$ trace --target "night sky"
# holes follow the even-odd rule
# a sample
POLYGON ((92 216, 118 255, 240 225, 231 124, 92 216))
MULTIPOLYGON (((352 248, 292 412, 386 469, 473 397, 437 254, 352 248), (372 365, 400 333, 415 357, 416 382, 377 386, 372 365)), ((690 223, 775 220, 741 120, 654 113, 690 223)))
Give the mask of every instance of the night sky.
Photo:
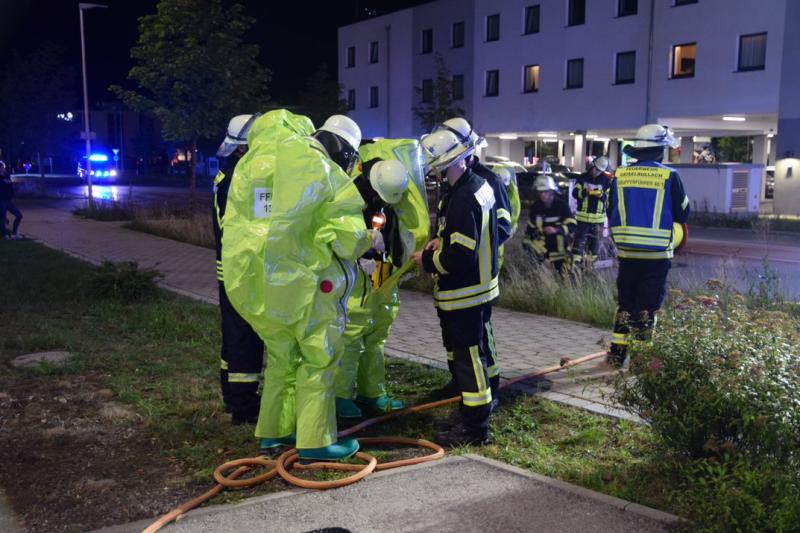
MULTIPOLYGON (((336 75, 336 39, 338 27, 376 15, 423 3, 430 0, 362 0, 314 2, 261 0, 240 0, 249 15, 257 20, 247 40, 261 45, 261 63, 272 69, 274 78, 269 91, 274 100, 290 101, 316 66, 325 62, 333 79, 336 75)), ((114 99, 106 89, 111 84, 124 82, 131 63, 128 53, 138 37, 137 20, 142 15, 155 12, 156 0, 98 0, 90 3, 107 4, 109 9, 94 9, 83 12, 86 31, 90 102, 114 99)), ((77 0, 0 0, 0 73, 6 68, 14 49, 25 55, 46 40, 64 47, 68 61, 74 61, 77 79, 80 84, 80 38, 77 0)), ((231 5, 231 0, 223 0, 224 5, 231 5)), ((79 85, 74 92, 81 94, 79 85)))

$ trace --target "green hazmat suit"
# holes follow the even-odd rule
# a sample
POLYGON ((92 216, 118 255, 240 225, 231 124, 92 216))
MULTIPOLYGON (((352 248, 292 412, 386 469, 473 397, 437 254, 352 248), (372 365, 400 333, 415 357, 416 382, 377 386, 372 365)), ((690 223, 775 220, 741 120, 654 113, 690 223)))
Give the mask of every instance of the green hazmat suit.
MULTIPOLYGON (((521 202, 518 185, 516 177, 516 171, 514 167, 510 165, 506 165, 502 163, 496 163, 489 168, 496 169, 500 167, 506 168, 511 171, 511 180, 507 188, 511 211, 512 237, 516 233, 521 210, 521 202)), ((504 251, 505 243, 499 247, 498 256, 499 254, 499 266, 502 268, 504 257, 504 251)))
MULTIPOLYGON (((352 399, 356 396, 375 399, 386 395, 384 348, 400 306, 399 290, 396 284, 384 287, 382 291, 376 291, 370 278, 359 268, 356 287, 348 305, 348 320, 344 336, 344 350, 340 364, 335 373, 335 391, 338 398, 352 399)), ((402 262, 392 267, 397 268, 410 259, 411 254, 422 249, 428 241, 430 223, 421 153, 418 141, 409 139, 382 139, 372 143, 362 145, 359 150, 362 162, 377 158, 384 160, 396 159, 404 165, 409 174, 409 186, 400 201, 392 207, 397 216, 400 235, 403 247, 402 262)))
POLYGON ((248 136, 249 151, 237 165, 229 193, 222 258, 228 296, 234 306, 266 343, 268 355, 259 417, 255 433, 257 437, 275 439, 296 434, 296 446, 301 449, 325 447, 337 441, 333 377, 345 322, 346 304, 355 282, 355 260, 369 249, 371 242, 362 214, 364 203, 357 189, 345 172, 330 159, 320 144, 309 136, 315 130, 310 120, 283 110, 275 110, 257 119, 248 136))

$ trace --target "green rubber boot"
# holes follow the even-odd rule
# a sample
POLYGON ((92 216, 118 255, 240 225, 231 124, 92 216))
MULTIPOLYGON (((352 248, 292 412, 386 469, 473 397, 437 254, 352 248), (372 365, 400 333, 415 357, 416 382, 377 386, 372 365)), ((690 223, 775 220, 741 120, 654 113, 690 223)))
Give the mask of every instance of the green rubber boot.
POLYGON ((296 441, 295 435, 291 433, 291 435, 284 437, 274 439, 264 438, 260 440, 260 455, 270 455, 279 448, 284 447, 294 446, 296 441))
POLYGON ((358 407, 353 400, 338 397, 335 399, 337 416, 344 418, 359 418, 363 416, 362 411, 358 407))
POLYGON ((389 395, 385 394, 384 395, 376 398, 369 398, 357 395, 356 402, 382 412, 389 412, 403 409, 405 407, 405 403, 401 400, 391 398, 389 395))
POLYGON ((356 439, 342 439, 328 446, 319 448, 299 449, 298 451, 300 459, 305 460, 336 461, 343 460, 351 457, 359 450, 360 446, 356 439))

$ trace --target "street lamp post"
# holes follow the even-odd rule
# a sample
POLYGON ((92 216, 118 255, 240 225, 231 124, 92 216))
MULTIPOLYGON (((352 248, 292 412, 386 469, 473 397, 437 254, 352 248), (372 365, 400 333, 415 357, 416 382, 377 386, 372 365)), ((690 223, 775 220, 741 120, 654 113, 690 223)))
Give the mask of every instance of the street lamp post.
POLYGON ((87 79, 84 28, 83 11, 87 9, 98 8, 105 8, 108 6, 88 3, 79 3, 79 13, 81 40, 82 72, 84 111, 84 125, 86 168, 85 168, 87 179, 89 207, 94 208, 92 184, 91 163, 90 159, 91 151, 91 134, 89 114, 87 79))

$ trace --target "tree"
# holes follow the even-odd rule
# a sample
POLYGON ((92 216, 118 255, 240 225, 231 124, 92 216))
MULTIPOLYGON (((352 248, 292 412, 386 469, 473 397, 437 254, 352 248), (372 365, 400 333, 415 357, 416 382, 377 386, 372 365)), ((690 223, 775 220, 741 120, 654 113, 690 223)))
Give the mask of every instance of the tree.
POLYGON ((75 108, 77 99, 75 89, 76 71, 64 61, 64 50, 52 43, 44 43, 38 49, 24 56, 15 52, 9 66, 0 80, 0 144, 4 149, 3 156, 11 166, 18 160, 36 159, 37 154, 44 156, 62 156, 66 159, 73 154, 71 148, 78 143, 78 123, 74 120, 68 122, 66 113, 75 108), (65 120, 57 118, 60 113, 65 120))
POLYGON ((327 65, 321 63, 307 80, 304 88, 299 95, 299 108, 301 113, 309 117, 316 126, 320 126, 331 114, 346 114, 347 108, 347 102, 341 98, 343 87, 329 76, 327 65))
POLYGON ((259 46, 243 42, 243 37, 256 20, 245 15, 243 6, 237 4, 224 8, 220 0, 160 0, 155 13, 139 18, 139 39, 130 52, 135 62, 127 77, 138 86, 139 91, 127 90, 115 85, 109 89, 134 110, 154 115, 161 125, 163 138, 169 141, 186 142, 189 148, 191 169, 190 198, 194 198, 196 187, 196 155, 198 140, 220 138, 231 116, 261 110, 268 102, 267 86, 272 73, 258 62, 259 46))
POLYGON ((433 81, 431 95, 425 95, 423 86, 415 89, 422 100, 429 98, 429 101, 424 101, 413 108, 415 115, 425 131, 430 131, 437 125, 450 118, 464 115, 465 111, 454 103, 453 96, 453 84, 450 71, 441 53, 435 53, 436 77, 433 81))

